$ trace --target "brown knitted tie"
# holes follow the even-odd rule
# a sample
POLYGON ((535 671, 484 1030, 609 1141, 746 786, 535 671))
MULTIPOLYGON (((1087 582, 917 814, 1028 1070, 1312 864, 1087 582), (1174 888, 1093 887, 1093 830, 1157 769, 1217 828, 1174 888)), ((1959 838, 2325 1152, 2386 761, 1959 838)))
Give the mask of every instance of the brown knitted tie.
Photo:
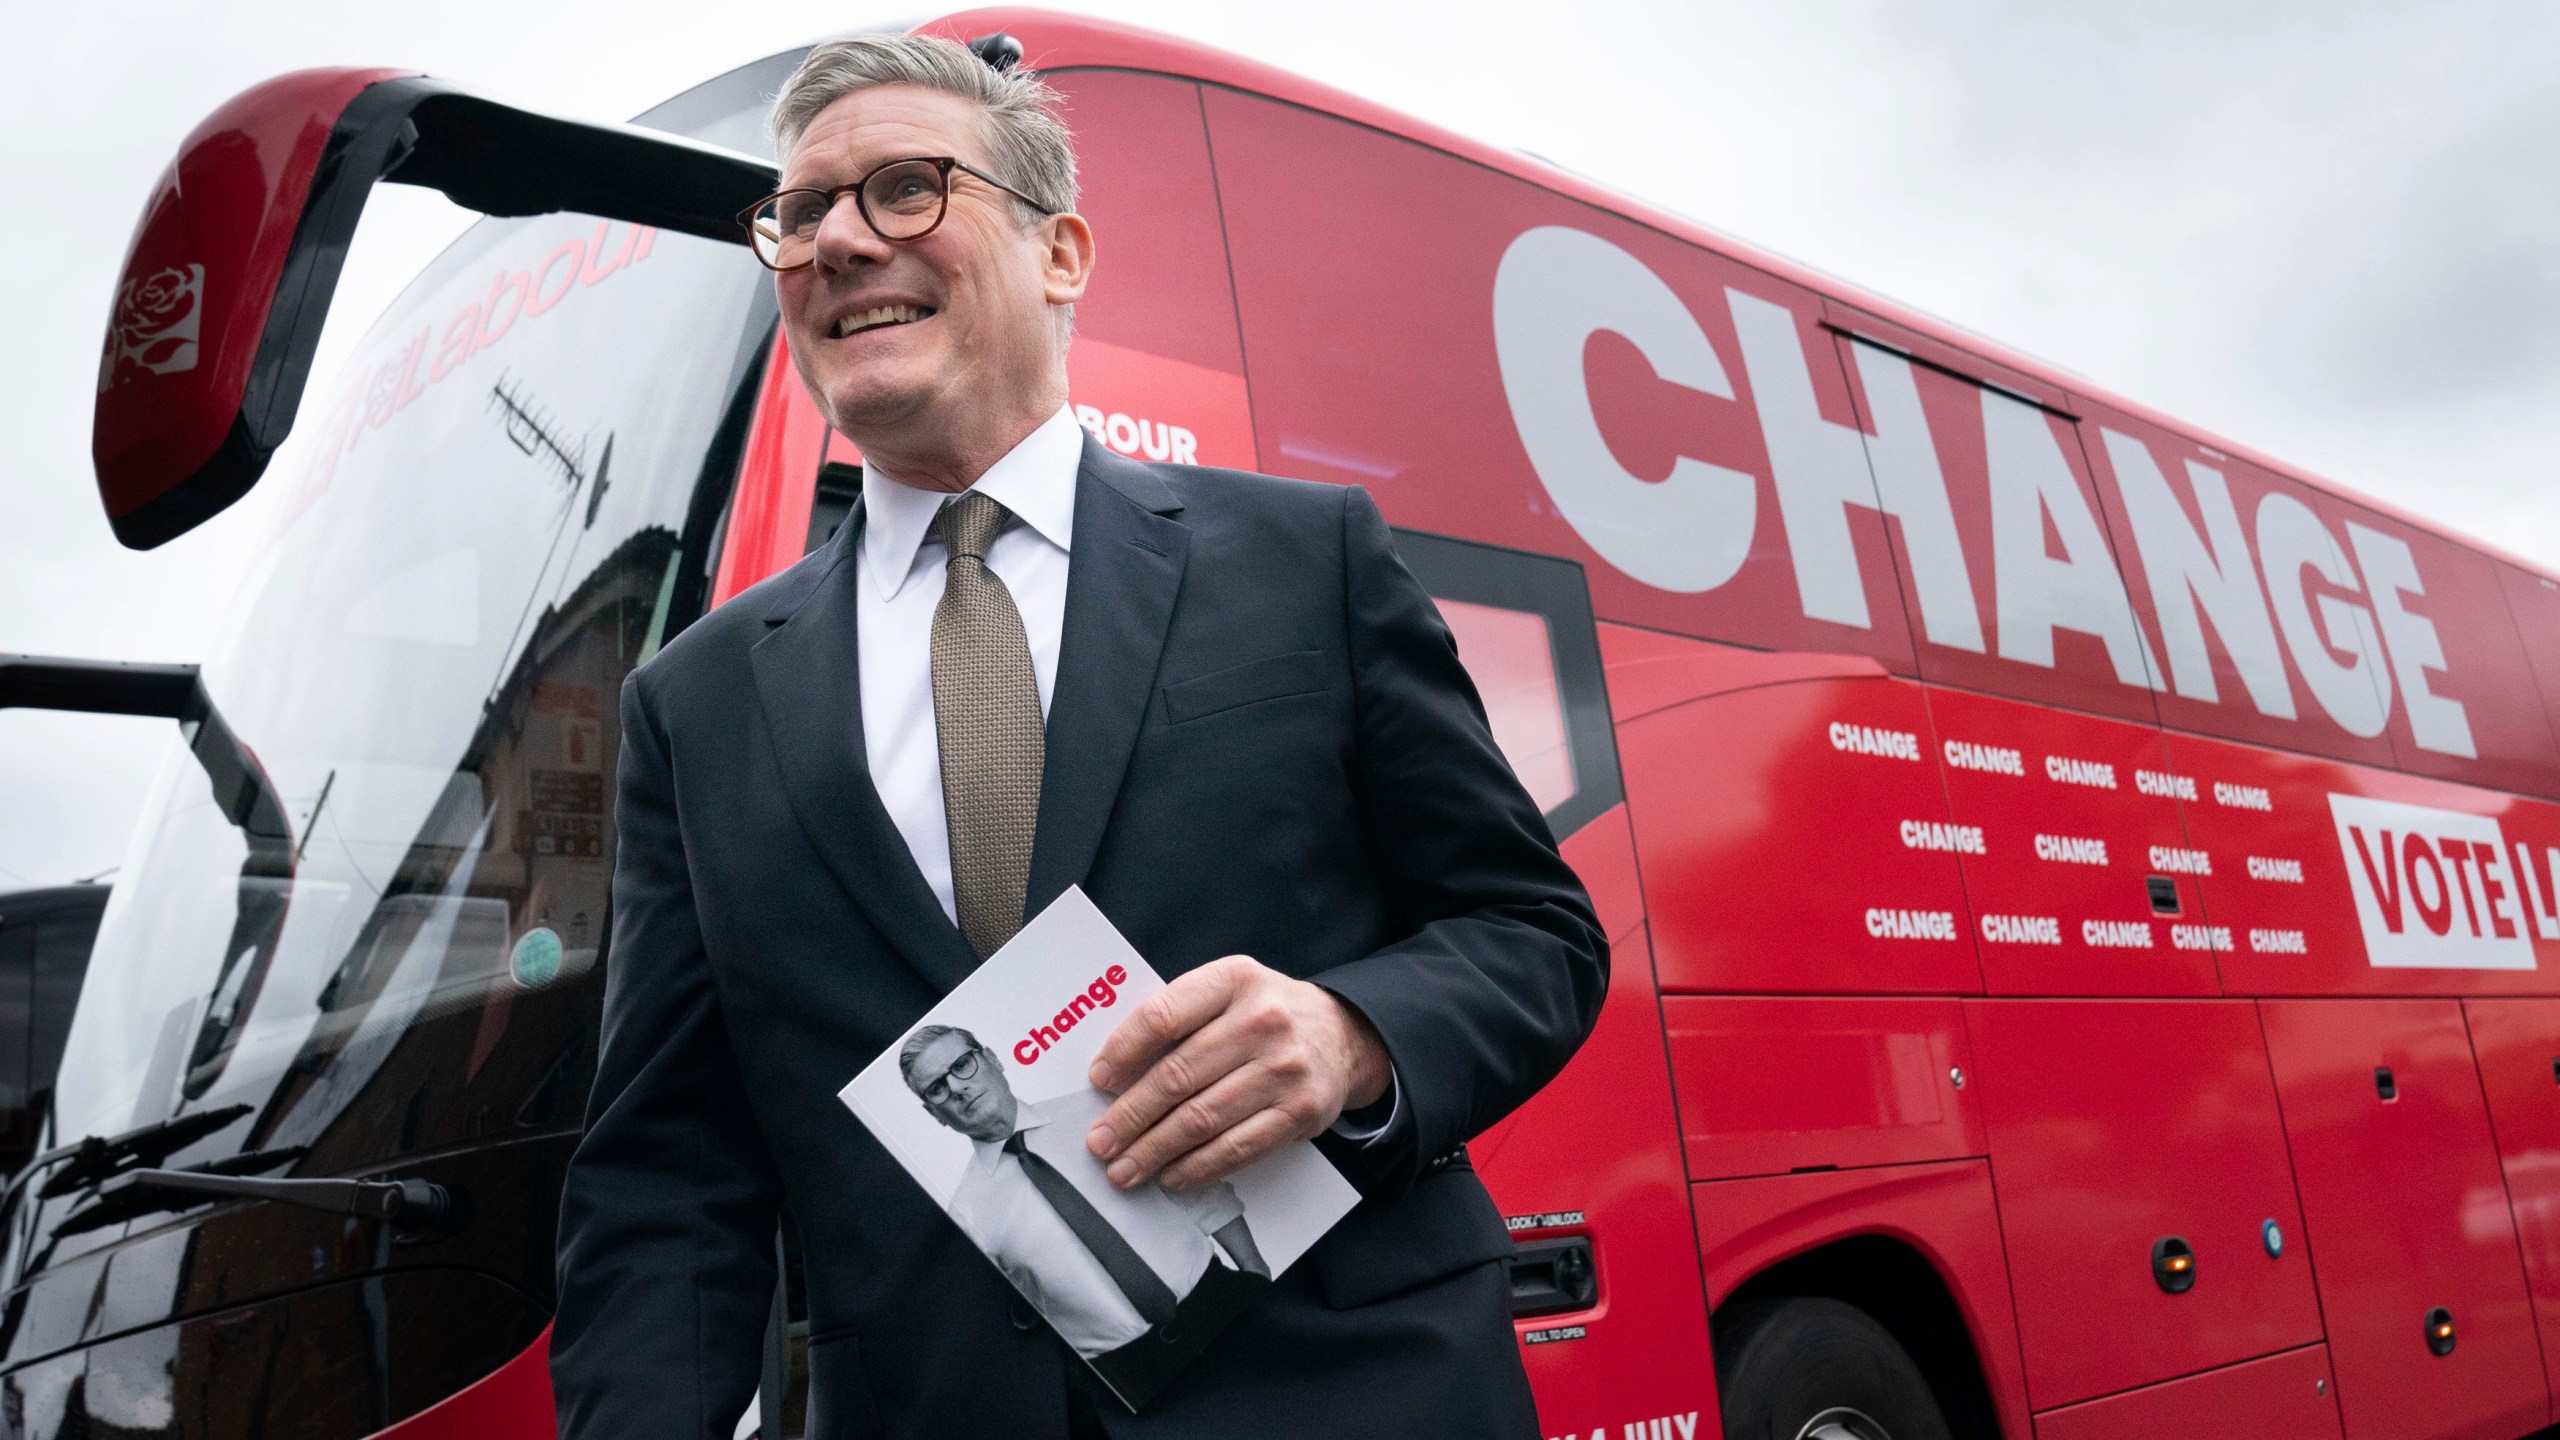
POLYGON ((1033 664, 1019 612, 1003 581, 985 564, 988 548, 1012 516, 994 499, 971 490, 945 506, 932 521, 927 537, 942 542, 948 554, 945 588, 934 615, 931 639, 931 670, 956 907, 960 930, 982 960, 1021 928, 1045 752, 1043 721, 1033 664))

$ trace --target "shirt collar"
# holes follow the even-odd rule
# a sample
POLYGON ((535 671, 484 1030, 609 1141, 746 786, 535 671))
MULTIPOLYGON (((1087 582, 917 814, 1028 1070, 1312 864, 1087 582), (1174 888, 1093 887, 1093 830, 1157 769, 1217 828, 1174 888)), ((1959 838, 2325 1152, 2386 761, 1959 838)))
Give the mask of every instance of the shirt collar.
MULTIPOLYGON (((1063 407, 996 462, 971 486, 1001 503, 1024 524, 1063 551, 1071 551, 1076 482, 1082 459, 1083 430, 1067 407, 1063 407)), ((933 517, 954 495, 909 486, 866 464, 862 490, 865 513, 860 564, 882 600, 892 599, 904 588, 933 517)))
POLYGON ((991 1142, 972 1138, 975 1157, 992 1163, 1001 1153, 1014 1134, 1026 1133, 1052 1124, 1056 1118, 1046 1110, 1046 1102, 1036 1104, 1017 1100, 1017 1108, 1012 1132, 1003 1140, 991 1142))

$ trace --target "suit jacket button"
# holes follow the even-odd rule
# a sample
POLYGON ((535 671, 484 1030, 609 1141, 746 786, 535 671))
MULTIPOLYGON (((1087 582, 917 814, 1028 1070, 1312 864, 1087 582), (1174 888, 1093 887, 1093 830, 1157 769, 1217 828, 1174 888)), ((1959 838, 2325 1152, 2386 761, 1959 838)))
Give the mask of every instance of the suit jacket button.
POLYGON ((1038 1324, 1038 1316, 1029 1303, 1018 1294, 1009 1298, 1008 1309, 1010 1321, 1017 1330, 1027 1332, 1034 1330, 1038 1324))

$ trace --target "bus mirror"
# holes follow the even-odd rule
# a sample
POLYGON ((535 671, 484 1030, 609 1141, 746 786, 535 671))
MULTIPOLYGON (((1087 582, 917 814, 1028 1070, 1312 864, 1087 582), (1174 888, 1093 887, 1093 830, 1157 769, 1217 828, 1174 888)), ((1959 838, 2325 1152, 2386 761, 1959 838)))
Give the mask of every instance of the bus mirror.
POLYGON ((332 68, 287 74, 246 90, 215 111, 186 138, 145 205, 120 273, 100 364, 91 446, 101 498, 115 534, 129 548, 152 548, 193 528, 246 494, 291 428, 349 241, 372 185, 383 180, 435 187, 461 206, 499 217, 570 210, 744 244, 733 216, 775 185, 771 163, 656 131, 563 120, 496 104, 406 71, 332 68))

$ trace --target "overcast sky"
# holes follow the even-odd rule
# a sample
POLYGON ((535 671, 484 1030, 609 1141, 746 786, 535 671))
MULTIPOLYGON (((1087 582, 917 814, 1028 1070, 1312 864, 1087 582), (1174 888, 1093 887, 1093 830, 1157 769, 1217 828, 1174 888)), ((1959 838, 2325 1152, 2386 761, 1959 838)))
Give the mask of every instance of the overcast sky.
MULTIPOLYGON (((2307 0, 2147 0, 2143 3, 1611 0, 1398 5, 1377 0, 1110 0, 1077 8, 1197 38, 1317 78, 1479 138, 1521 148, 2029 351, 2118 392, 2560 569, 2552 457, 2560 448, 2560 110, 2560 6, 2307 0)), ((286 69, 339 63, 411 66, 519 103, 587 117, 623 118, 717 71, 833 31, 920 17, 921 11, 771 0, 761 5, 448 0, 433 4, 122 1, 21 11, 0 68, 0 292, 15 339, 0 352, 0 650, 167 661, 199 658, 264 519, 262 495, 157 552, 125 552, 105 527, 88 466, 89 403, 114 271, 148 186, 195 121, 241 88, 286 69)), ((170 727, 166 723, 0 711, 0 885, 64 880, 117 865, 170 727)), ((386 186, 365 217, 312 392, 397 285, 465 223, 441 198, 386 186)))

